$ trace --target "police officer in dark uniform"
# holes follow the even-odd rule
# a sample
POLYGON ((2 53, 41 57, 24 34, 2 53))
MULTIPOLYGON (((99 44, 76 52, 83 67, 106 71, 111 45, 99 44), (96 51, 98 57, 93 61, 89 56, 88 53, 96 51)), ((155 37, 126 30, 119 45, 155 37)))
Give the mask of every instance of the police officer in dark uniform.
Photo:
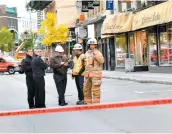
POLYGON ((32 51, 27 50, 26 58, 23 60, 22 64, 22 68, 26 76, 26 83, 28 91, 27 94, 28 92, 27 97, 30 110, 31 109, 35 108, 35 86, 33 78, 33 74, 31 66, 32 59, 33 53, 32 51))
POLYGON ((48 65, 42 60, 40 56, 41 52, 42 51, 36 51, 36 52, 32 61, 31 65, 33 72, 33 77, 35 84, 36 91, 35 98, 35 107, 38 108, 44 108, 46 107, 45 102, 45 82, 44 78, 45 74, 45 70, 47 69, 48 65))

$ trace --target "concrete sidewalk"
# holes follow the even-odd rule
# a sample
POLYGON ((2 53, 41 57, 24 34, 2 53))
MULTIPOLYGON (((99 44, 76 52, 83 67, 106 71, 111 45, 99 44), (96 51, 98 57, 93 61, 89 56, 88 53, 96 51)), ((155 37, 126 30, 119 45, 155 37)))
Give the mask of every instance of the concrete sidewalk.
POLYGON ((155 73, 143 72, 131 72, 125 73, 127 72, 111 71, 103 71, 103 78, 114 79, 121 80, 125 80, 138 82, 143 83, 152 83, 163 84, 167 84, 172 85, 172 74, 155 73))

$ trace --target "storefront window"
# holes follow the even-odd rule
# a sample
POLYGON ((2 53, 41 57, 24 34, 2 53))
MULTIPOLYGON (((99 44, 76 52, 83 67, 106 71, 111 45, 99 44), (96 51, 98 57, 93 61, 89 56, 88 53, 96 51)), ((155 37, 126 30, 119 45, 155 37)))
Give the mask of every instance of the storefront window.
POLYGON ((167 25, 162 25, 164 26, 160 26, 160 65, 167 66, 169 65, 169 47, 168 38, 167 29, 167 25))
POLYGON ((139 31, 137 32, 136 33, 136 37, 135 52, 135 64, 138 65, 148 65, 148 60, 146 59, 148 59, 147 55, 148 57, 147 47, 146 32, 144 31, 139 31))
POLYGON ((134 43, 134 34, 132 33, 133 34, 129 34, 129 51, 130 59, 131 57, 134 61, 135 57, 134 59, 135 53, 134 55, 135 50, 134 52, 135 48, 134 43))
POLYGON ((127 46, 125 34, 121 34, 123 35, 116 36, 116 44, 115 42, 116 46, 116 65, 119 67, 124 67, 125 65, 125 60, 126 56, 127 46))
POLYGON ((160 65, 163 66, 171 66, 172 64, 172 23, 170 23, 167 25, 160 26, 160 65))
POLYGON ((148 37, 149 51, 149 55, 150 57, 149 56, 150 61, 150 65, 157 65, 158 63, 157 47, 156 36, 156 30, 157 29, 153 28, 149 30, 148 33, 148 37))
POLYGON ((172 23, 169 23, 168 26, 168 35, 169 49, 169 64, 172 65, 172 23))

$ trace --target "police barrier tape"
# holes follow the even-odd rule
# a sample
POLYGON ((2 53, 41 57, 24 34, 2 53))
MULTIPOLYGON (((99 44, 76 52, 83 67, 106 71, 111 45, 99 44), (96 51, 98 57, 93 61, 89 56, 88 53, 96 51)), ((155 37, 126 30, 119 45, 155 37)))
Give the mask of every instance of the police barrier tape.
POLYGON ((149 100, 135 101, 131 101, 115 103, 96 104, 89 105, 73 106, 60 107, 52 108, 46 108, 23 110, 10 111, 6 111, 0 112, 0 116, 10 116, 27 115, 42 114, 49 113, 66 112, 82 111, 89 110, 107 109, 116 108, 133 107, 144 106, 159 105, 172 104, 172 98, 162 99, 149 100))

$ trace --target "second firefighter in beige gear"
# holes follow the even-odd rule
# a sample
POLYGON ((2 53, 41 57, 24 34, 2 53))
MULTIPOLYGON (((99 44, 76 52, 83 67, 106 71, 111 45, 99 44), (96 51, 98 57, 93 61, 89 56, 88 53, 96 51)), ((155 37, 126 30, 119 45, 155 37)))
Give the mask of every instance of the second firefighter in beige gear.
POLYGON ((78 102, 75 104, 80 105, 84 104, 84 96, 83 91, 84 75, 84 69, 85 71, 84 62, 85 57, 84 54, 82 52, 82 45, 80 44, 75 44, 74 48, 73 49, 75 53, 74 59, 73 60, 74 66, 72 70, 72 77, 76 78, 75 79, 76 86, 78 91, 78 102))
POLYGON ((85 54, 85 74, 84 91, 84 102, 85 104, 100 103, 100 88, 102 81, 102 66, 104 62, 104 58, 102 54, 97 48, 97 40, 93 38, 94 39, 89 39, 87 44, 89 45, 89 49, 85 54))

